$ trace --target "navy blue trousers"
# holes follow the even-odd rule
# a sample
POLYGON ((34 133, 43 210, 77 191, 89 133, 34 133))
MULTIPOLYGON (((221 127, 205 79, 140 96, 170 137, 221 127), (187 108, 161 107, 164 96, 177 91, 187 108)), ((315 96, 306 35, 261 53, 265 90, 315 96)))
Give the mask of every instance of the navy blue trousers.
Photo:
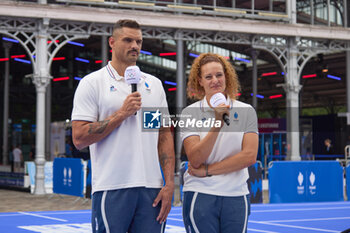
POLYGON ((185 227, 187 233, 243 233, 247 232, 248 217, 250 213, 250 206, 249 195, 234 197, 228 197, 212 195, 195 192, 184 192, 183 213, 183 218, 185 227))
POLYGON ((92 197, 92 227, 93 233, 160 233, 164 232, 165 227, 165 223, 161 224, 155 220, 160 212, 161 202, 155 208, 152 205, 160 190, 161 189, 138 187, 136 188, 130 188, 124 189, 95 192, 92 197))

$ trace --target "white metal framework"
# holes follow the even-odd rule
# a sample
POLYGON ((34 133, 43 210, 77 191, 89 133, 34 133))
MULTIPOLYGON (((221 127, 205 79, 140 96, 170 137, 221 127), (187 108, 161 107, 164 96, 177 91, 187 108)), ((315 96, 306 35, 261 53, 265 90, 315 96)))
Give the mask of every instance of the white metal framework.
MULTIPOLYGON (((36 146, 38 175, 35 194, 44 194, 43 180, 45 129, 44 123, 45 115, 45 95, 46 87, 50 81, 50 76, 49 72, 52 60, 59 50, 69 41, 88 37, 92 35, 109 36, 112 31, 112 23, 121 18, 132 18, 142 23, 144 38, 148 38, 166 40, 171 39, 177 41, 178 54, 183 53, 182 41, 197 41, 205 43, 220 43, 248 45, 255 49, 269 51, 280 65, 286 77, 284 87, 287 94, 287 118, 288 132, 287 143, 290 144, 289 158, 293 160, 300 160, 299 143, 299 113, 292 109, 298 109, 299 104, 300 76, 303 68, 309 59, 318 53, 329 51, 339 51, 350 50, 350 28, 335 28, 324 26, 303 25, 293 24, 293 20, 286 20, 291 24, 274 22, 221 18, 193 15, 181 15, 167 14, 149 11, 145 12, 139 11, 137 15, 131 9, 113 9, 85 7, 39 4, 27 4, 5 1, 0 3, 0 33, 10 36, 18 40, 30 56, 33 66, 33 81, 37 90, 37 137, 36 146), (49 39, 52 43, 46 44, 49 39), (54 41, 60 40, 59 44, 54 41)), ((178 87, 182 87, 181 94, 184 89, 183 67, 178 67, 178 73, 177 77, 178 87)), ((177 60, 179 64, 183 64, 183 58, 178 55, 177 60)), ((177 101, 182 103, 184 97, 178 96, 177 101)), ((234 12, 226 13, 235 16, 234 12)), ((59 2, 71 2, 67 0, 59 2)), ((143 7, 153 7, 144 5, 143 7)))

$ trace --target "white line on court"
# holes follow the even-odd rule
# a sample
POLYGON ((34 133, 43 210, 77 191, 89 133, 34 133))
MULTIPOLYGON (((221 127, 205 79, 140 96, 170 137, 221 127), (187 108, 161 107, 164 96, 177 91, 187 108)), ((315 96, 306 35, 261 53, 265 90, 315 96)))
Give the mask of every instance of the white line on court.
POLYGON ((6 217, 19 216, 23 214, 15 213, 13 214, 0 214, 0 217, 6 217))
POLYGON ((319 232, 328 232, 339 233, 339 231, 329 230, 317 228, 307 227, 296 226, 284 224, 273 223, 269 222, 255 221, 249 221, 252 223, 262 224, 267 225, 278 226, 283 227, 294 228, 306 230, 313 230, 319 232))
POLYGON ((301 219, 285 220, 274 220, 270 221, 270 220, 266 222, 272 223, 283 222, 301 222, 308 221, 306 222, 313 221, 322 221, 337 220, 350 219, 350 217, 336 217, 332 218, 322 218, 306 219, 301 219))
POLYGON ((182 216, 182 213, 178 213, 180 214, 170 214, 167 216, 182 216))
POLYGON ((174 211, 181 211, 182 213, 182 206, 172 206, 171 210, 174 211))
POLYGON ((171 218, 168 217, 167 220, 171 220, 183 222, 182 217, 181 219, 171 218))
POLYGON ((279 207, 284 206, 282 207, 290 206, 288 207, 299 206, 304 206, 302 207, 309 206, 323 206, 332 205, 330 206, 338 205, 345 206, 343 205, 350 206, 350 204, 349 202, 341 201, 336 201, 334 202, 317 202, 299 203, 279 203, 257 204, 252 204, 251 206, 254 208, 258 208, 275 207, 279 207))
POLYGON ((43 212, 39 212, 42 214, 51 214, 55 215, 64 214, 91 214, 91 210, 87 211, 71 211, 73 212, 67 211, 57 211, 43 212))
POLYGON ((350 209, 350 206, 346 206, 348 207, 332 207, 316 208, 308 208, 292 209, 278 209, 262 210, 252 210, 251 212, 255 213, 264 212, 282 212, 299 211, 306 211, 323 210, 328 210, 345 209, 350 209))
MULTIPOLYGON (((54 212, 39 212, 35 214, 55 215, 66 215, 83 214, 91 214, 91 211, 87 212, 83 211, 85 212, 78 211, 74 212, 56 212, 52 211, 54 212)), ((13 212, 15 213, 10 213, 0 214, 0 217, 13 217, 23 215, 21 212, 13 212)), ((28 213, 30 212, 25 212, 28 213)))
MULTIPOLYGON (((36 214, 54 215, 67 215, 84 214, 91 214, 91 211, 83 211, 85 212, 80 211, 76 211, 72 212, 64 211, 61 212, 57 211, 52 211, 48 212, 37 212, 36 214)), ((0 217, 6 216, 4 217, 13 216, 18 216, 22 214, 17 214, 22 212, 16 212, 18 213, 8 214, 9 213, 4 214, 0 214, 0 217)), ((25 212, 28 213, 32 213, 30 212, 25 212)))
POLYGON ((17 212, 21 214, 33 216, 43 218, 54 220, 65 222, 69 221, 64 219, 54 218, 50 217, 37 214, 30 213, 26 212, 17 212))
POLYGON ((249 231, 259 232, 268 233, 277 233, 279 232, 268 231, 256 229, 250 228, 246 229, 249 231))

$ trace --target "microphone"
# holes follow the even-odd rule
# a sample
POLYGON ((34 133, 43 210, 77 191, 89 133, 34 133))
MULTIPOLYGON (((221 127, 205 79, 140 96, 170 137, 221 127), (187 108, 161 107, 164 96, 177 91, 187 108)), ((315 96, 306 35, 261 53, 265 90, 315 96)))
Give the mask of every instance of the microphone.
MULTIPOLYGON (((216 107, 220 105, 221 104, 226 104, 226 97, 221 93, 217 93, 215 94, 210 98, 210 102, 211 106, 215 108, 216 107)), ((227 113, 224 113, 223 115, 223 119, 227 126, 231 125, 230 124, 230 122, 229 117, 227 113)))
POLYGON ((137 85, 139 82, 141 78, 141 72, 138 66, 134 65, 136 66, 130 66, 126 68, 124 75, 125 80, 127 84, 131 85, 132 92, 136 92, 137 90, 137 85))
MULTIPOLYGON (((132 92, 136 92, 137 90, 137 85, 139 82, 141 78, 141 72, 138 66, 134 65, 136 66, 130 66, 126 68, 124 75, 125 80, 127 84, 131 85, 131 90, 132 92)), ((136 111, 135 114, 136 116, 136 111)))

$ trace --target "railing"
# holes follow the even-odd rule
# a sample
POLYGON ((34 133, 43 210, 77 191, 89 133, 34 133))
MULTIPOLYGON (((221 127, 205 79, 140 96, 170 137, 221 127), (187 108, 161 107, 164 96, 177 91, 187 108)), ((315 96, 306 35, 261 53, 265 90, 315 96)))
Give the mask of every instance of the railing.
POLYGON ((346 0, 335 0, 319 1, 301 0, 296 1, 296 5, 298 17, 298 23, 304 23, 314 25, 340 26, 347 27, 348 24, 347 13, 348 8, 346 0))
MULTIPOLYGON (((344 166, 346 165, 349 160, 350 162, 350 145, 349 145, 345 147, 345 155, 343 160, 343 154, 332 154, 328 155, 322 154, 312 154, 300 155, 302 161, 309 161, 330 160, 334 160, 338 161, 344 166)), ((263 166, 262 168, 264 172, 264 178, 267 178, 269 165, 272 161, 286 161, 286 155, 275 155, 269 154, 264 156, 263 161, 263 166)))
POLYGON ((266 4, 258 7, 254 5, 254 0, 247 4, 247 3, 234 4, 237 1, 216 1, 218 0, 206 1, 199 0, 189 1, 184 0, 182 4, 177 0, 160 1, 154 0, 141 0, 137 1, 133 0, 56 0, 56 3, 71 5, 85 5, 97 7, 114 8, 139 10, 143 10, 157 12, 167 12, 177 14, 185 14, 209 16, 214 16, 236 18, 260 19, 274 21, 290 21, 286 11, 286 6, 284 1, 277 1, 283 7, 279 7, 277 12, 273 10, 272 0, 266 4))
MULTIPOLYGON (((253 1, 221 0, 169 0, 40 0, 44 3, 52 4, 81 5, 108 8, 114 8, 140 10, 159 12, 167 12, 177 14, 185 14, 211 16, 254 19, 263 20, 274 21, 291 22, 290 17, 288 14, 288 0, 253 1)), ((341 1, 335 0, 329 0, 329 2, 322 1, 296 0, 297 21, 300 23, 315 25, 338 26, 348 27, 347 12, 347 5, 346 0, 341 1)), ((39 0, 7 0, 17 2, 39 2, 39 0)))

